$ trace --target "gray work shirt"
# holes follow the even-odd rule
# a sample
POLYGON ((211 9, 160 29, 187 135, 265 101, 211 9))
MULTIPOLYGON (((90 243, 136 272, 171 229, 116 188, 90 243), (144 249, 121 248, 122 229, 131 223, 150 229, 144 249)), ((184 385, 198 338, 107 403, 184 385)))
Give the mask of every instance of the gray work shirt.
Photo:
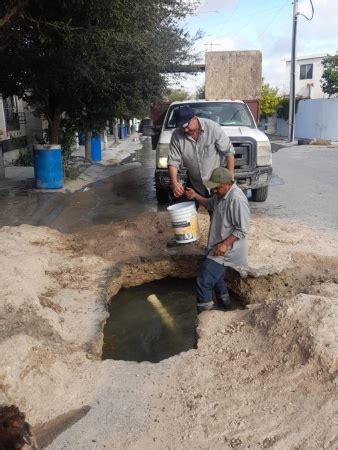
POLYGON ((228 266, 242 266, 247 264, 248 248, 248 241, 247 237, 249 229, 250 212, 247 198, 238 186, 234 184, 225 196, 220 198, 215 194, 210 198, 208 209, 213 212, 209 233, 207 252, 207 257, 212 259, 216 262, 228 266), (214 256, 213 253, 215 246, 230 236, 231 234, 239 238, 233 244, 231 248, 222 256, 214 256))
POLYGON ((230 155, 235 153, 234 149, 229 138, 219 124, 211 120, 207 119, 198 118, 201 128, 201 132, 197 142, 189 136, 185 135, 182 129, 175 129, 172 135, 169 148, 168 165, 176 166, 179 170, 182 166, 187 168, 192 186, 199 192, 203 194, 205 191, 204 182, 209 180, 214 169, 225 165, 224 160, 226 155, 230 155))

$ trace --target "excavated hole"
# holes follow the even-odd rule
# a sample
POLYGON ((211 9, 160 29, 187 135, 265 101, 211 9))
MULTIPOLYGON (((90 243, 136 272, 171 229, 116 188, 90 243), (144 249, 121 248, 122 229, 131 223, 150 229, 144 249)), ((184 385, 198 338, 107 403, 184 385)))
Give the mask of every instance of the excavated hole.
POLYGON ((109 311, 110 315, 104 327, 104 341, 102 359, 126 360, 139 362, 143 361, 158 362, 169 357, 196 347, 196 313, 194 291, 194 279, 189 279, 165 278, 165 279, 144 284, 126 289, 122 288, 111 300, 109 311))
MULTIPOLYGON (((108 297, 110 302, 109 311, 110 315, 104 327, 104 338, 102 359, 158 362, 169 357, 197 347, 194 281, 202 258, 195 255, 176 256, 161 258, 143 258, 120 264, 114 270, 108 290, 108 297), (147 299, 154 294, 160 303, 154 304, 147 299)), ((308 261, 301 260, 301 270, 296 266, 278 273, 262 274, 252 271, 241 274, 235 270, 231 270, 228 275, 228 285, 233 301, 237 302, 237 307, 243 307, 248 304, 260 303, 264 305, 273 303, 278 299, 291 297, 299 293, 306 293, 314 284, 331 280, 337 282, 337 263, 335 259, 322 261, 316 260, 316 272, 313 271, 313 262, 310 257, 308 261)))
MULTIPOLYGON (((172 356, 196 347, 197 342, 196 331, 197 316, 196 311, 195 288, 195 278, 184 279, 167 277, 160 280, 128 288, 123 288, 111 299, 109 307, 109 317, 104 327, 104 339, 102 359, 128 360, 140 362, 144 361, 157 362, 172 356)), ((233 309, 241 306, 233 295, 233 309)))

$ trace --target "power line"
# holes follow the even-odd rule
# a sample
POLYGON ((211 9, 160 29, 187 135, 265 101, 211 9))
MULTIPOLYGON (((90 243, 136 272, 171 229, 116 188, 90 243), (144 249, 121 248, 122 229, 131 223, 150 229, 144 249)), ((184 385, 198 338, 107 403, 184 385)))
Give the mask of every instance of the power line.
MULTIPOLYGON (((253 18, 260 14, 262 14, 262 11, 259 11, 249 16, 250 20, 237 30, 236 31, 236 35, 233 37, 235 38, 240 35, 238 34, 243 31, 243 30, 247 28, 247 26, 251 24, 253 18)), ((279 12, 281 8, 279 5, 277 8, 275 7, 265 10, 264 13, 275 12, 276 10, 276 8, 279 12)), ((287 1, 286 3, 288 3, 287 1)), ((284 5, 283 6, 284 8, 284 5)))
POLYGON ((273 23, 279 18, 279 14, 287 5, 288 7, 289 1, 286 1, 280 8, 276 13, 274 18, 271 20, 262 33, 260 33, 257 37, 258 39, 262 37, 270 28, 273 23))
POLYGON ((314 7, 312 1, 313 0, 309 0, 311 5, 312 10, 312 14, 311 18, 309 18, 305 15, 301 13, 299 13, 297 14, 302 16, 309 21, 311 21, 313 19, 314 15, 314 7))
POLYGON ((211 43, 207 43, 203 45, 206 46, 210 45, 211 49, 210 47, 210 51, 212 51, 212 47, 216 45, 216 46, 220 46, 221 44, 210 42, 211 43))

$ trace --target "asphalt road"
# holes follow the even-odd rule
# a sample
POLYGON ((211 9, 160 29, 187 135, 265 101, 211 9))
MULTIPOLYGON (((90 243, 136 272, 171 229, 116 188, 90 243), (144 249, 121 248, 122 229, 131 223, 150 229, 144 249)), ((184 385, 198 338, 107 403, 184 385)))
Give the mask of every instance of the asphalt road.
POLYGON ((273 176, 269 190, 269 195, 267 201, 263 203, 249 202, 253 213, 257 212, 279 217, 291 218, 317 227, 321 230, 330 229, 338 230, 338 147, 333 148, 310 146, 296 146, 284 148, 273 154, 273 176))
MULTIPOLYGON (((0 225, 18 225, 24 223, 47 226, 68 233, 79 231, 84 227, 93 224, 102 224, 125 219, 143 213, 165 210, 165 206, 157 205, 154 186, 155 152, 151 149, 150 142, 146 141, 142 149, 133 154, 129 159, 136 163, 136 168, 96 183, 85 189, 71 194, 41 193, 28 188, 0 191, 0 225)), ((267 201, 263 203, 250 202, 252 214, 259 213, 292 219, 316 226, 319 230, 338 229, 338 148, 307 146, 296 146, 282 149, 273 154, 273 168, 274 172, 267 201)))

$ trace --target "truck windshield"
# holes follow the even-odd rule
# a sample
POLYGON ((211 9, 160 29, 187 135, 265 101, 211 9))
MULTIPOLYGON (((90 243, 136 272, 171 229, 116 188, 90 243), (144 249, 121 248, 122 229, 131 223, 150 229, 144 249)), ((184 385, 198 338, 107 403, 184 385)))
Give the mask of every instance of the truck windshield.
POLYGON ((165 127, 171 129, 176 127, 175 111, 183 105, 189 105, 194 111, 197 117, 210 119, 222 126, 237 126, 256 127, 246 105, 242 103, 228 102, 202 102, 200 103, 188 103, 173 105, 168 113, 165 127))

